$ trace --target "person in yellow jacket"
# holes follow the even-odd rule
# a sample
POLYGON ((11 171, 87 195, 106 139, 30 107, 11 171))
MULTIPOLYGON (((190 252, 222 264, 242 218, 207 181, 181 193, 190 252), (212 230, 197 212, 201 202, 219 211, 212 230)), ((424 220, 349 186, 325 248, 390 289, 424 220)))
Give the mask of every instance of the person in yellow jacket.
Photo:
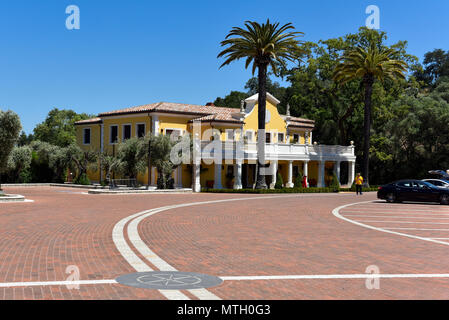
POLYGON ((356 194, 359 195, 363 195, 363 188, 362 190, 363 180, 364 180, 360 173, 357 173, 355 180, 356 188, 356 194))

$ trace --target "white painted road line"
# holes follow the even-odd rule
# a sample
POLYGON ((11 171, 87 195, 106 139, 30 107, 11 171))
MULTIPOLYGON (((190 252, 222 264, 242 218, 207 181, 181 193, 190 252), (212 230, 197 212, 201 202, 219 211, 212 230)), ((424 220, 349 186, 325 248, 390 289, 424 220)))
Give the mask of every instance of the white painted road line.
POLYGON ((233 276, 219 277, 225 281, 240 281, 275 280, 302 280, 331 279, 362 279, 385 278, 449 278, 449 274, 342 274, 340 275, 337 274, 333 275, 297 275, 275 276, 233 276))
POLYGON ((449 229, 433 229, 417 228, 392 228, 386 227, 383 229, 394 230, 410 230, 427 231, 449 231, 449 229))
MULTIPOLYGON (((449 274, 333 274, 329 275, 287 275, 265 276, 221 276, 220 278, 224 281, 245 281, 290 280, 312 280, 335 279, 362 279, 385 278, 449 278, 449 274)), ((18 282, 0 283, 0 288, 28 287, 39 286, 62 286, 85 285, 95 285, 118 284, 117 280, 111 279, 107 280, 90 280, 68 281, 48 281, 26 282, 18 282)), ((177 290, 158 290, 163 292, 170 298, 177 299, 177 290)), ((202 296, 204 293, 204 289, 195 289, 191 290, 204 299, 208 299, 208 296, 202 296)))
POLYGON ((359 222, 378 223, 391 223, 410 224, 424 224, 443 225, 448 225, 449 223, 435 222, 430 222, 412 221, 389 221, 371 220, 356 220, 359 222))
POLYGON ((420 213, 423 211, 415 212, 412 209, 408 212, 402 212, 406 210, 389 211, 375 210, 377 211, 372 210, 370 211, 361 209, 359 210, 344 210, 341 214, 366 212, 368 214, 398 214, 407 215, 411 214, 418 215, 425 215, 425 216, 429 215, 444 216, 448 216, 449 214, 447 211, 440 211, 442 212, 436 211, 434 211, 422 210, 426 212, 420 213))
MULTIPOLYGON (((182 204, 156 208, 143 213, 134 215, 128 225, 128 237, 130 241, 137 250, 143 256, 153 265, 161 271, 177 271, 176 269, 158 256, 147 246, 141 238, 138 232, 138 226, 141 221, 157 213, 173 209, 194 206, 209 204, 225 203, 230 202, 256 200, 261 200, 277 198, 286 198, 297 197, 297 195, 289 195, 285 196, 271 196, 244 198, 229 199, 206 201, 182 204)), ((205 289, 197 289, 188 291, 200 299, 211 300, 219 300, 220 298, 209 291, 205 289)))
POLYGON ((41 286, 62 286, 85 285, 108 284, 117 284, 116 280, 110 279, 112 280, 90 280, 68 281, 54 281, 32 282, 18 282, 0 283, 0 288, 20 287, 41 286))
MULTIPOLYGON (((138 272, 145 272, 154 271, 144 261, 137 256, 127 243, 124 234, 124 228, 127 223, 131 220, 137 217, 142 214, 153 211, 152 210, 148 210, 143 212, 137 213, 121 220, 114 226, 112 236, 114 243, 121 254, 134 269, 138 272)), ((159 290, 160 293, 170 300, 191 300, 179 290, 159 290)))
MULTIPOLYGON (((344 216, 349 217, 356 217, 375 218, 387 218, 406 219, 423 219, 427 217, 418 217, 412 216, 414 217, 402 216, 383 216, 378 215, 374 216, 370 215, 348 215, 344 214, 344 216)), ((429 219, 436 220, 449 220, 449 218, 438 218, 428 217, 429 219)))
MULTIPOLYGON (((374 203, 371 201, 364 201, 366 202, 361 202, 344 205, 334 209, 331 214, 340 219, 359 226, 369 229, 385 233, 387 233, 409 238, 421 240, 435 243, 448 246, 449 243, 433 239, 399 232, 393 231, 394 228, 388 229, 390 228, 384 228, 376 227, 366 224, 352 220, 340 214, 340 211, 352 206, 370 203, 374 203)), ((404 229, 398 229, 401 230, 406 230, 404 229)), ((406 229, 409 230, 411 229, 406 229)))

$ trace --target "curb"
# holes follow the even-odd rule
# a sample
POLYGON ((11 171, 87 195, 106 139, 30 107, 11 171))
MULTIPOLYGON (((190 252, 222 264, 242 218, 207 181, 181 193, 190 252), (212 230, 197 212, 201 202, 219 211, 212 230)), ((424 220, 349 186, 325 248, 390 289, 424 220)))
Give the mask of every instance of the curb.
POLYGON ((0 203, 18 202, 23 202, 25 201, 25 197, 21 195, 3 195, 5 196, 0 196, 0 203))
POLYGON ((178 194, 193 193, 193 189, 182 189, 160 190, 117 190, 101 189, 103 190, 95 189, 91 189, 87 192, 90 194, 106 194, 110 195, 125 194, 178 194))

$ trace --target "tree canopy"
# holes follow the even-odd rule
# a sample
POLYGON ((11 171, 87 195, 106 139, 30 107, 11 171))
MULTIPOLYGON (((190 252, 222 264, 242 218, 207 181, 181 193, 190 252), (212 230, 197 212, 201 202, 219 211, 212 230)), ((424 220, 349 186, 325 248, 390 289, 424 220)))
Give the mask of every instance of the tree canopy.
MULTIPOLYGON (((291 67, 280 67, 280 75, 288 84, 280 87, 281 96, 272 89, 267 90, 275 95, 281 102, 278 108, 281 113, 285 113, 285 105, 289 102, 291 115, 316 120, 314 140, 321 144, 332 144, 349 145, 350 141, 356 142, 357 170, 361 169, 363 139, 364 107, 364 95, 361 89, 362 79, 355 79, 339 86, 333 79, 334 70, 340 61, 340 57, 350 50, 374 42, 379 49, 386 47, 394 49, 393 59, 405 61, 409 67, 406 80, 395 81, 385 80, 383 84, 379 82, 373 84, 372 105, 372 121, 370 147, 371 172, 369 177, 371 184, 380 184, 402 178, 425 178, 430 169, 449 169, 447 149, 446 145, 449 145, 446 118, 449 111, 449 83, 448 52, 441 49, 431 51, 426 55, 422 65, 418 62, 418 58, 407 51, 407 41, 399 41, 387 46, 388 37, 386 32, 360 28, 359 32, 316 42, 302 42, 302 62, 291 67)), ((244 89, 257 82, 253 78, 245 84, 244 89)), ((241 90, 248 95, 252 92, 241 90)), ((240 107, 236 100, 235 107, 240 107)))
POLYGON ((58 108, 54 108, 49 112, 45 121, 37 125, 34 130, 34 139, 50 143, 57 146, 66 147, 76 142, 76 135, 74 123, 81 120, 92 118, 92 116, 85 113, 79 114, 72 110, 59 110, 58 108))
MULTIPOLYGON (((21 129, 21 125, 20 120, 17 114, 11 111, 4 111, 0 110, 0 175, 7 169, 8 165, 8 161, 10 154, 18 140, 21 129)), ((0 185, 0 191, 1 189, 1 183, 0 185)))

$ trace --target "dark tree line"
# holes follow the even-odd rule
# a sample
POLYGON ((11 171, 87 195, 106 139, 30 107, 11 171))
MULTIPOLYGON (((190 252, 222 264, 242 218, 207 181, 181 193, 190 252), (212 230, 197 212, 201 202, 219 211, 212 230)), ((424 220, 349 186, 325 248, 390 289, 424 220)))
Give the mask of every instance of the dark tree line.
MULTIPOLYGON (((414 56, 407 52, 407 41, 401 41, 389 46, 397 51, 395 58, 406 62, 408 66, 407 79, 394 81, 387 79, 382 83, 378 82, 373 84, 370 144, 370 184, 380 184, 402 178, 426 178, 429 170, 438 169, 449 170, 449 52, 439 49, 427 53, 422 63, 414 56)), ((333 79, 335 69, 344 53, 352 49, 374 42, 380 47, 384 47, 387 40, 387 33, 361 28, 358 33, 346 35, 342 37, 319 41, 318 43, 306 42, 302 44, 303 51, 302 62, 291 67, 282 69, 281 76, 288 82, 288 86, 283 87, 271 79, 267 82, 267 90, 281 101, 279 111, 284 114, 287 103, 291 106, 290 112, 293 116, 306 117, 317 121, 313 139, 321 144, 334 144, 349 145, 350 141, 355 141, 357 157, 357 170, 361 171, 364 119, 364 101, 363 80, 355 79, 339 87, 333 79)), ((246 91, 234 91, 225 97, 216 99, 216 105, 238 108, 241 100, 257 91, 257 79, 251 78, 245 86, 246 91)))

